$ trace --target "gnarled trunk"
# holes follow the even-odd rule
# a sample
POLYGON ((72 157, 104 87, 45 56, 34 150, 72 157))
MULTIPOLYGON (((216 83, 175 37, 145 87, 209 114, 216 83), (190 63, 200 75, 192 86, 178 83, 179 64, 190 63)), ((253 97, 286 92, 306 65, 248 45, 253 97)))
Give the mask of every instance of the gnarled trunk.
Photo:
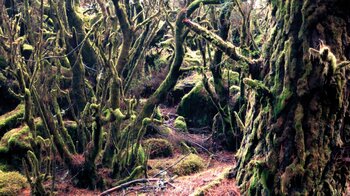
POLYGON ((344 127, 348 127, 349 111, 349 67, 346 63, 340 64, 345 58, 349 59, 349 15, 347 11, 349 7, 344 0, 329 1, 325 0, 311 1, 291 0, 286 2, 272 3, 273 8, 272 14, 275 15, 276 21, 271 32, 270 39, 264 50, 264 58, 267 60, 263 67, 264 78, 261 78, 267 86, 271 87, 272 98, 250 91, 248 101, 248 107, 246 112, 245 133, 240 150, 237 155, 239 160, 236 167, 231 174, 235 176, 243 194, 264 195, 304 194, 339 195, 345 191, 345 185, 348 178, 348 165, 341 163, 341 156, 348 145, 342 135, 346 135, 344 127), (324 46, 320 40, 330 47, 324 46))

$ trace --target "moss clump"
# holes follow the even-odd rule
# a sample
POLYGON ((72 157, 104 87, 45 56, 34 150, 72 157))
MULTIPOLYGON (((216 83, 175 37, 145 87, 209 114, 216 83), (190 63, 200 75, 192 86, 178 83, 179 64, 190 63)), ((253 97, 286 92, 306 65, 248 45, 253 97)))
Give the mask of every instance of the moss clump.
POLYGON ((29 133, 29 129, 26 125, 26 127, 22 127, 14 129, 8 132, 1 138, 0 143, 0 153, 4 152, 8 153, 7 152, 14 150, 19 150, 28 151, 26 150, 30 149, 30 144, 29 142, 30 138, 29 133))
POLYGON ((26 187, 26 179, 24 176, 17 172, 4 172, 0 171, 0 196, 5 196, 18 195, 19 191, 22 189, 26 187))
POLYGON ((174 168, 174 173, 180 176, 185 175, 187 175, 195 173, 201 170, 205 167, 204 165, 204 161, 202 158, 195 154, 190 154, 190 155, 180 162, 174 168))
POLYGON ((187 129, 187 125, 184 117, 183 116, 179 116, 175 119, 174 123, 174 127, 179 130, 185 132, 189 131, 187 129))
POLYGON ((30 143, 30 139, 31 137, 29 132, 29 128, 27 126, 14 129, 8 132, 1 138, 0 143, 0 161, 2 161, 6 162, 15 167, 19 167, 23 164, 21 164, 21 159, 26 155, 27 151, 31 149, 30 143))
POLYGON ((12 111, 0 116, 0 137, 4 135, 5 133, 13 128, 18 125, 23 117, 24 113, 24 104, 20 104, 12 111))
POLYGON ((145 140, 144 145, 148 148, 149 152, 149 156, 150 158, 165 157, 171 157, 173 154, 173 147, 171 143, 164 139, 152 138, 150 139, 145 140))

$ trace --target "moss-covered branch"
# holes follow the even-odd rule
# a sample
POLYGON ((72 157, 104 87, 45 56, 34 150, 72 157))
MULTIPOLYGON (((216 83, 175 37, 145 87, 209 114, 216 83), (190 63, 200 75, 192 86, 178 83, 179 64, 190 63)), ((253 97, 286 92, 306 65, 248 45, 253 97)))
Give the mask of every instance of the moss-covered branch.
POLYGON ((113 0, 117 17, 122 31, 123 36, 122 47, 117 60, 116 69, 120 76, 124 66, 127 64, 130 50, 131 48, 133 36, 133 32, 131 28, 131 26, 129 22, 125 6, 118 0, 113 0))
POLYGON ((187 18, 183 20, 183 23, 189 28, 196 33, 200 35, 205 39, 217 47, 221 50, 232 59, 238 61, 242 61, 250 65, 254 64, 253 60, 250 59, 244 56, 239 53, 238 48, 229 42, 224 41, 221 37, 203 27, 196 23, 191 21, 187 18))

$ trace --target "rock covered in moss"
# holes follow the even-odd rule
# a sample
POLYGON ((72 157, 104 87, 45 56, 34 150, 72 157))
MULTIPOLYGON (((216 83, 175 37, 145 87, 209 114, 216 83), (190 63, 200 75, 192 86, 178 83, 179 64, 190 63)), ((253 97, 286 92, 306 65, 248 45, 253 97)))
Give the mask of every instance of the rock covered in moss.
POLYGON ((212 124, 212 120, 217 111, 210 98, 208 94, 204 88, 202 82, 198 82, 194 88, 187 94, 183 97, 178 107, 177 112, 179 115, 183 116, 186 120, 187 125, 190 127, 206 127, 206 126, 210 127, 212 124))
POLYGON ((178 175, 180 176, 185 175, 189 175, 200 171, 205 168, 204 164, 204 160, 202 158, 195 154, 191 154, 177 164, 174 168, 173 172, 178 175))
POLYGON ((173 148, 172 144, 168 141, 164 139, 156 138, 153 138, 145 140, 144 144, 148 149, 150 158, 167 157, 171 157, 173 154, 173 148))
POLYGON ((19 173, 17 172, 4 172, 0 171, 0 196, 13 196, 18 195, 19 191, 24 188, 26 187, 26 183, 27 181, 25 177, 19 173))
POLYGON ((30 142, 29 144, 30 138, 29 133, 29 129, 26 125, 25 127, 20 127, 12 130, 8 132, 1 138, 0 143, 0 154, 7 153, 11 152, 11 153, 15 154, 17 152, 25 152, 30 149, 30 142))
POLYGON ((194 88, 197 83, 201 81, 201 75, 196 72, 194 72, 190 74, 190 75, 178 80, 177 84, 176 84, 171 92, 167 95, 167 98, 166 102, 168 106, 171 106, 179 104, 183 96, 187 94, 194 88))
POLYGON ((12 111, 0 116, 0 137, 4 135, 5 133, 18 125, 23 117, 24 113, 24 104, 20 104, 12 111))
POLYGON ((2 162, 6 162, 11 165, 17 168, 21 166, 21 162, 22 158, 26 155, 27 151, 31 149, 30 142, 30 138, 29 129, 26 125, 25 127, 20 127, 7 132, 1 139, 0 142, 0 161, 2 162))
POLYGON ((178 130, 184 132, 188 132, 187 125, 184 117, 183 116, 179 116, 175 119, 174 123, 174 127, 178 130))

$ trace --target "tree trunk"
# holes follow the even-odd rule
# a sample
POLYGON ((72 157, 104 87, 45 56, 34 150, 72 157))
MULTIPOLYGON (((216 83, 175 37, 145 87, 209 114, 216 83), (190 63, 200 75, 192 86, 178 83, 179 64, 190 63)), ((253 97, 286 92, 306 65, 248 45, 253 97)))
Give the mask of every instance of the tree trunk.
POLYGON ((266 60, 262 72, 264 84, 269 87, 272 94, 270 98, 255 92, 249 91, 245 125, 246 128, 240 151, 237 153, 238 161, 236 168, 232 170, 231 174, 236 177, 242 194, 263 195, 294 195, 298 194, 307 195, 340 195, 345 192, 345 187, 348 177, 348 166, 342 162, 342 153, 348 144, 341 136, 347 134, 344 127, 349 127, 349 66, 341 68, 339 62, 350 58, 349 49, 350 38, 349 7, 345 0, 337 0, 333 1, 323 0, 313 1, 291 0, 286 2, 278 1, 272 1, 272 13, 276 22, 273 26, 269 41, 264 49, 264 56, 266 60), (330 47, 324 46, 321 40, 330 47))

